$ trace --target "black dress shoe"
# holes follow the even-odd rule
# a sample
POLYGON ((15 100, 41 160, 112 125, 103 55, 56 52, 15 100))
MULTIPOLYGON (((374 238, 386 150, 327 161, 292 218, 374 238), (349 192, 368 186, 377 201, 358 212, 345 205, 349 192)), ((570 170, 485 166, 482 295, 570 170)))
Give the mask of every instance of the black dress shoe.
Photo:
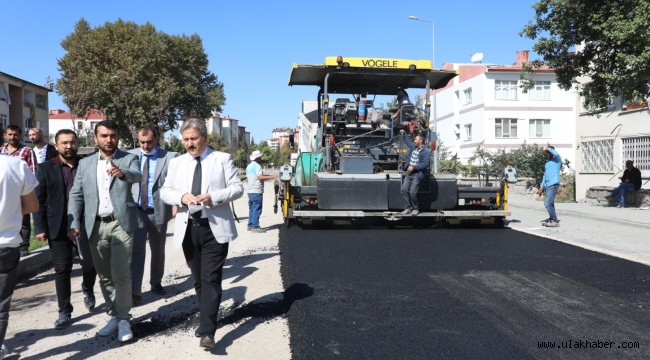
POLYGON ((60 312, 58 317, 56 321, 54 322, 55 328, 55 329, 59 330, 64 329, 68 327, 72 324, 71 315, 70 313, 62 312, 60 312))
POLYGON ((93 310, 94 309, 96 304, 96 300, 94 295, 85 295, 84 298, 84 305, 89 312, 93 310))
POLYGON ((206 334, 202 336, 200 340, 200 346, 206 348, 210 349, 214 347, 215 345, 214 337, 212 335, 206 334))
POLYGON ((152 285, 151 287, 151 291, 159 295, 164 295, 167 293, 161 285, 152 285))

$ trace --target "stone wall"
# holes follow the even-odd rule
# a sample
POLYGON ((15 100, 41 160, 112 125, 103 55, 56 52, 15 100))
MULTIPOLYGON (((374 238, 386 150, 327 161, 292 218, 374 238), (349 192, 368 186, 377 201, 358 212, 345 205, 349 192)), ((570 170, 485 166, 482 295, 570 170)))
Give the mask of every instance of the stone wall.
MULTIPOLYGON (((618 199, 609 200, 605 197, 610 196, 615 187, 607 186, 596 186, 588 189, 586 195, 586 202, 595 203, 601 203, 603 204, 608 203, 614 207, 618 202, 618 199)), ((626 192, 625 201, 625 206, 630 207, 646 208, 650 207, 650 190, 646 189, 641 189, 636 191, 626 192)))

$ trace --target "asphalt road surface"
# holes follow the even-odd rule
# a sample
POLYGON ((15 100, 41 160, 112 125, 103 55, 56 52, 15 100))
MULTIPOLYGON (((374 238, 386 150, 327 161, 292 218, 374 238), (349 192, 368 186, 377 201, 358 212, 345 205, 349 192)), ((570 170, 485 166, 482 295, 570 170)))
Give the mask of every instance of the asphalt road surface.
POLYGON ((288 298, 287 310, 293 359, 557 359, 650 358, 650 267, 509 229, 478 228, 430 229, 390 229, 384 228, 354 229, 347 227, 314 228, 282 227, 280 233, 281 268, 284 286, 298 289, 293 302, 288 298))

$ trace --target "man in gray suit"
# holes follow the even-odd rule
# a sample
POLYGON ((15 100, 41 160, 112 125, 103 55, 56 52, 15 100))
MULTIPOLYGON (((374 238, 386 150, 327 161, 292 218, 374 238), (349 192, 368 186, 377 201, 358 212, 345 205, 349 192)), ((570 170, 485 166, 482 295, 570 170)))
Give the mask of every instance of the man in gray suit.
POLYGON ((141 175, 138 157, 118 149, 119 137, 117 124, 109 119, 98 123, 94 132, 94 140, 99 151, 81 160, 69 197, 68 213, 69 227, 68 237, 74 241, 81 233, 81 225, 89 236, 89 244, 108 313, 111 317, 107 325, 98 331, 99 336, 108 336, 118 333, 118 341, 123 342, 133 339, 129 321, 132 304, 130 263, 132 256, 132 232, 144 227, 131 192, 132 184, 141 181, 141 175))
POLYGON ((144 125, 138 131, 138 140, 140 147, 129 151, 131 153, 139 156, 142 179, 139 183, 133 184, 132 191, 145 227, 135 231, 133 238, 133 250, 131 266, 133 306, 138 306, 142 300, 142 283, 144 271, 147 237, 151 253, 150 276, 151 291, 159 295, 164 295, 165 291, 161 283, 164 271, 167 224, 172 217, 172 207, 164 203, 160 196, 160 191, 167 173, 167 168, 170 160, 176 157, 177 153, 165 151, 157 146, 159 137, 154 126, 150 125, 144 125))

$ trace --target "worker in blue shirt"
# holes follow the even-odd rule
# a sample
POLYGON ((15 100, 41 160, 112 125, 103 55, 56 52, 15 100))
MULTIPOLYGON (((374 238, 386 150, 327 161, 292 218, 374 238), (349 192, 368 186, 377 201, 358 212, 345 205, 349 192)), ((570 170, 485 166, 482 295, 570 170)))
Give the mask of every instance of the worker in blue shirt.
POLYGON ((540 195, 544 194, 546 198, 544 203, 549 215, 548 219, 544 221, 542 225, 548 227, 558 227, 559 225, 554 203, 555 199, 560 183, 560 175, 562 159, 558 152, 553 148, 555 147, 549 145, 544 151, 547 157, 544 174, 538 193, 540 195))

